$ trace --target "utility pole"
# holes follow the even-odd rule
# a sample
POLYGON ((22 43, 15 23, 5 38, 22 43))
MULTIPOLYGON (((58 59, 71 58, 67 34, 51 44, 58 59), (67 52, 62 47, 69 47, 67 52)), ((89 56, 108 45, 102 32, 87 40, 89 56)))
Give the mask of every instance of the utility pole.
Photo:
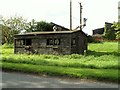
POLYGON ((70 0, 70 30, 72 30, 72 0, 70 0))
POLYGON ((83 7, 82 9, 82 4, 80 3, 79 2, 80 6, 80 30, 82 30, 82 11, 83 7))

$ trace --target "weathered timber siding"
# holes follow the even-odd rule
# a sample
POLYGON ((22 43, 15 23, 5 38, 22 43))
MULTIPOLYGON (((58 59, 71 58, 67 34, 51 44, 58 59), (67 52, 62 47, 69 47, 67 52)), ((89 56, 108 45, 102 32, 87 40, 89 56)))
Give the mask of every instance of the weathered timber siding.
POLYGON ((71 40, 70 35, 65 35, 67 34, 63 35, 59 34, 57 35, 48 35, 44 36, 46 35, 42 36, 44 35, 33 37, 35 36, 25 36, 16 38, 15 41, 18 39, 22 40, 23 39, 27 39, 31 38, 32 42, 32 45, 29 47, 31 47, 31 51, 25 49, 26 46, 22 45, 19 45, 17 42, 15 45, 15 53, 30 53, 34 52, 40 54, 71 54, 71 40), (47 45, 47 39, 48 39, 52 38, 50 39, 59 38, 60 40, 60 45, 47 45))
POLYGON ((86 35, 85 35, 79 31, 78 32, 68 33, 53 33, 53 32, 49 34, 48 33, 46 34, 35 34, 23 35, 19 35, 15 36, 14 41, 15 41, 14 45, 15 43, 14 53, 18 53, 23 54, 23 53, 32 54, 54 54, 58 55, 71 54, 84 54, 84 51, 87 50, 87 39, 86 35), (59 43, 60 44, 55 44, 55 40, 58 39, 59 43), (52 40, 53 44, 48 44, 49 39, 50 40, 52 40), (28 44, 28 45, 26 44, 27 42, 28 44))

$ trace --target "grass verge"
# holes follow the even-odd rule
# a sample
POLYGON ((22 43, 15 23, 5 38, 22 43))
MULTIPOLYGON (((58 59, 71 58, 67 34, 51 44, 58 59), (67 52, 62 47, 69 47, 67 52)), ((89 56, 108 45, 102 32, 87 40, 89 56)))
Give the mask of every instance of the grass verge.
POLYGON ((83 68, 74 68, 66 67, 68 68, 63 67, 53 66, 46 66, 38 65, 24 64, 20 64, 14 63, 16 64, 4 62, 0 64, 2 64, 2 68, 4 71, 4 69, 16 71, 23 72, 31 73, 42 74, 40 73, 44 74, 56 76, 65 76, 79 78, 84 78, 91 79, 102 80, 113 81, 117 81, 118 79, 118 70, 106 69, 91 69, 87 68, 89 69, 83 68))

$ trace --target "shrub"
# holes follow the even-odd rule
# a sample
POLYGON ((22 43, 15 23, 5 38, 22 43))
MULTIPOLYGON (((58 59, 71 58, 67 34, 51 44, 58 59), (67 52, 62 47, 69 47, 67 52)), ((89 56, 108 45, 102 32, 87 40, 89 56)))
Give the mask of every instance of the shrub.
POLYGON ((88 38, 88 43, 100 43, 101 41, 95 39, 97 38, 94 37, 89 35, 88 38))
POLYGON ((13 48, 15 46, 12 44, 8 44, 6 43, 2 45, 2 48, 13 48))

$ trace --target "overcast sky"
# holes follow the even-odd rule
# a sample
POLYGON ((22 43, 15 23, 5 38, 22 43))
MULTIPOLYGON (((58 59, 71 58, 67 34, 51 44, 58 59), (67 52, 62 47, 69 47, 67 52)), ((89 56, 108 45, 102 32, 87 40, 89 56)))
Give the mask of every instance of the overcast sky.
MULTIPOLYGON (((70 14, 69 16, 70 9, 69 11, 70 0, 0 0, 0 15, 3 15, 4 17, 8 17, 16 15, 18 16, 22 16, 30 21, 32 19, 34 19, 38 21, 44 20, 48 22, 53 22, 57 24, 61 25, 67 28, 69 28, 70 14)), ((72 7, 73 21, 73 29, 77 27, 79 24, 79 4, 78 2, 81 2, 83 6, 83 18, 87 18, 87 25, 83 30, 85 33, 92 34, 92 30, 98 28, 104 27, 104 23, 107 22, 111 22, 111 23, 115 21, 117 22, 118 20, 118 1, 120 0, 72 0, 73 4, 72 2, 73 8, 72 7)))

